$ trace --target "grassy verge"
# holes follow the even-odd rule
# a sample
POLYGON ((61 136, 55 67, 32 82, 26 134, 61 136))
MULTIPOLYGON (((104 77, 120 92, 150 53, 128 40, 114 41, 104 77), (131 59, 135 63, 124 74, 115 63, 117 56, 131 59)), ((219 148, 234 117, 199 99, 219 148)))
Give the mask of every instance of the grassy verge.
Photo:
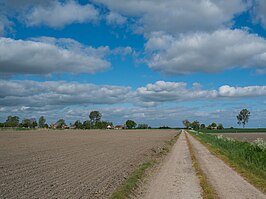
POLYGON ((196 174, 200 181, 200 185, 203 191, 202 195, 203 199, 217 199, 218 197, 218 196, 215 192, 215 191, 212 186, 208 183, 206 175, 205 175, 200 166, 196 158, 195 153, 193 149, 192 145, 187 136, 188 135, 184 135, 186 136, 186 140, 189 148, 190 154, 192 161, 193 166, 196 172, 196 174))
POLYGON ((130 194, 132 194, 134 190, 136 190, 138 187, 140 183, 139 182, 144 179, 145 176, 147 171, 159 163, 165 155, 169 152, 172 147, 176 142, 180 134, 179 132, 174 138, 170 140, 165 142, 165 143, 152 158, 144 163, 132 172, 125 182, 119 187, 116 190, 110 197, 110 199, 124 199, 129 198, 130 194))
POLYGON ((259 189, 266 194, 266 149, 263 145, 253 144, 247 142, 243 142, 220 136, 216 136, 210 135, 203 133, 199 133, 191 132, 191 135, 197 139, 209 149, 213 153, 234 169, 236 171, 248 181, 259 189))

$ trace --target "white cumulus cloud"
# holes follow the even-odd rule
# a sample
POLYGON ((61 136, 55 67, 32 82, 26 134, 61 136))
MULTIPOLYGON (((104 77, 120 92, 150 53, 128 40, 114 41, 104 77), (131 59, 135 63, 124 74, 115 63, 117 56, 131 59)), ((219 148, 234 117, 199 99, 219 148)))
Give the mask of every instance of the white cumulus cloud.
POLYGON ((180 74, 188 74, 198 72, 210 73, 224 71, 224 70, 239 67, 244 68, 253 67, 259 70, 265 69, 266 65, 266 40, 258 35, 251 34, 243 30, 236 30, 222 29, 209 33, 197 33, 182 35, 177 37, 160 32, 153 33, 149 38, 145 46, 145 49, 148 56, 148 64, 151 69, 167 74, 173 75, 180 74))
POLYGON ((113 25, 121 25, 125 23, 126 23, 127 20, 125 16, 124 18, 123 16, 119 14, 114 12, 109 12, 111 13, 107 14, 106 19, 107 23, 113 25))
POLYGON ((106 69, 110 67, 110 63, 102 58, 108 50, 108 47, 100 47, 96 49, 91 47, 84 46, 70 39, 61 39, 47 38, 42 41, 24 40, 16 40, 8 38, 0 38, 0 66, 1 70, 0 74, 5 74, 9 75, 16 74, 40 74, 42 75, 54 73, 71 73, 75 74, 82 73, 95 73, 106 69))
POLYGON ((74 23, 84 23, 93 22, 97 21, 99 17, 99 13, 94 6, 93 6, 89 4, 85 5, 81 5, 76 2, 71 0, 72 1, 63 2, 55 1, 47 6, 43 6, 41 5, 33 7, 30 11, 26 12, 24 19, 27 25, 29 26, 46 25, 53 28, 61 28, 65 26, 66 25, 74 23))
POLYGON ((219 95, 223 97, 237 97, 254 96, 266 96, 266 86, 256 86, 238 87, 234 87, 226 85, 219 87, 219 95))
POLYGON ((0 104, 3 106, 22 106, 33 107, 56 106, 64 106, 94 104, 109 104, 122 103, 128 98, 130 94, 131 88, 129 87, 106 85, 84 84, 79 83, 75 82, 55 81, 39 82, 26 80, 20 81, 14 81, 0 80, 0 104))
POLYGON ((94 0, 94 2, 102 4, 108 7, 112 11, 128 17, 133 17, 137 19, 137 23, 142 32, 147 33, 155 31, 162 31, 173 34, 182 32, 199 31, 206 31, 213 30, 226 24, 231 22, 232 18, 237 14, 240 13, 246 9, 244 2, 240 0, 232 0, 228 1, 220 0, 169 0, 165 1, 143 0, 126 0, 128 1, 120 0, 94 0))

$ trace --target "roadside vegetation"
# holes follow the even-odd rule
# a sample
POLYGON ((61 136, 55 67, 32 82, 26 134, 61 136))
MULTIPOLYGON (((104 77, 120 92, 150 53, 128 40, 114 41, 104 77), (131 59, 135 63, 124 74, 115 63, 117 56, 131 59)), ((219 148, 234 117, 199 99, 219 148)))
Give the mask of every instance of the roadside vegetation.
POLYGON ((249 181, 257 187, 263 192, 266 193, 266 144, 263 140, 259 139, 251 143, 238 141, 233 139, 224 137, 221 135, 215 136, 208 134, 194 131, 190 131, 192 135, 204 144, 211 151, 231 166, 249 181))

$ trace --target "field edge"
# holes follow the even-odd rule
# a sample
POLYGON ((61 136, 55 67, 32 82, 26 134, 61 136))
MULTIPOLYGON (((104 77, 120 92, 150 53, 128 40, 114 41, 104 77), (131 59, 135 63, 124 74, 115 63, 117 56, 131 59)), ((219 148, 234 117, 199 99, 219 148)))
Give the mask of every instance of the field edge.
POLYGON ((191 135, 207 148, 207 149, 231 168, 235 171, 246 180, 251 184, 261 191, 262 193, 266 194, 266 180, 254 174, 249 170, 243 167, 238 163, 234 161, 227 156, 227 154, 221 152, 221 150, 212 145, 210 144, 212 143, 207 143, 202 140, 198 137, 192 132, 189 132, 190 134, 191 135))
POLYGON ((140 182, 144 180, 148 171, 157 166, 171 150, 173 146, 177 141, 179 137, 180 133, 180 130, 171 140, 165 141, 165 144, 161 147, 160 148, 155 157, 153 157, 142 164, 133 171, 122 185, 116 188, 116 190, 110 195, 109 199, 124 199, 129 198, 130 195, 133 195, 135 190, 140 187, 140 182))

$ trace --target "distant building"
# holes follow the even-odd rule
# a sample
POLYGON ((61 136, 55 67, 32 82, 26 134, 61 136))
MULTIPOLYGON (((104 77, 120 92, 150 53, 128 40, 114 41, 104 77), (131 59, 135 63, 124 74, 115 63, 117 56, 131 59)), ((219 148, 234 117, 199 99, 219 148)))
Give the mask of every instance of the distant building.
POLYGON ((117 130, 125 129, 127 128, 123 125, 117 125, 113 128, 117 130))
POLYGON ((108 124, 107 129, 114 129, 114 127, 110 125, 109 126, 108 124))

